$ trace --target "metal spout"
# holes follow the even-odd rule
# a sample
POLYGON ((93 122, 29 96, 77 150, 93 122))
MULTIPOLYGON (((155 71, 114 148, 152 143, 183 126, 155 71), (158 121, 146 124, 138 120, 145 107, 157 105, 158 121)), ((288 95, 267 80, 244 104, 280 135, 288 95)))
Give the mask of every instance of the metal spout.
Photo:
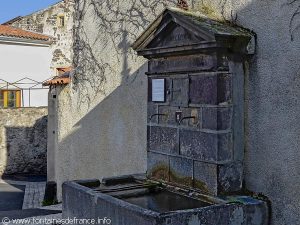
POLYGON ((194 116, 189 116, 181 118, 180 122, 179 120, 179 126, 183 120, 190 119, 196 119, 196 117, 194 116))
POLYGON ((169 116, 166 114, 154 114, 149 117, 150 123, 151 121, 152 120, 154 116, 169 116))

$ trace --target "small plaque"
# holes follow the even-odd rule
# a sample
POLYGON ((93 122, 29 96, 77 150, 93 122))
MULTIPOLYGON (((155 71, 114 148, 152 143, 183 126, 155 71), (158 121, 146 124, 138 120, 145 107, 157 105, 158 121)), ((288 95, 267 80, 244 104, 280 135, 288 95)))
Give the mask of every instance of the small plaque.
POLYGON ((152 101, 155 102, 165 102, 165 79, 152 79, 152 101))

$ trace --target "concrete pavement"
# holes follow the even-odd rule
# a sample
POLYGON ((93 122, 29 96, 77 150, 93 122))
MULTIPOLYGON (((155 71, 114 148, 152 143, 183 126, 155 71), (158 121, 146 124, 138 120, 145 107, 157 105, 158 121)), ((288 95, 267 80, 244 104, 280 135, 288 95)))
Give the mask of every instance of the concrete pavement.
MULTIPOLYGON (((19 177, 10 177, 5 179, 0 179, 0 225, 1 225, 4 218, 14 219, 35 218, 61 218, 61 205, 50 206, 46 207, 42 207, 43 197, 44 199, 45 188, 46 182, 39 178, 35 178, 29 177, 24 179, 19 177)), ((6 225, 14 223, 2 223, 6 225)))
POLYGON ((0 211, 5 211, 22 209, 23 203, 24 194, 26 186, 24 185, 16 185, 5 183, 0 183, 0 211))
MULTIPOLYGON (((5 180, 0 180, 0 186, 1 184, 4 188, 6 187, 11 189, 12 194, 9 196, 7 196, 7 200, 10 196, 11 199, 10 201, 12 201, 16 200, 20 201, 21 194, 20 193, 17 197, 16 193, 17 194, 16 192, 12 192, 12 189, 13 190, 17 189, 12 187, 24 187, 25 191, 24 196, 24 200, 22 199, 23 204, 21 209, 25 209, 36 208, 42 207, 43 197, 44 197, 45 189, 46 182, 31 182, 25 181, 5 180)), ((7 201, 5 201, 0 198, 0 204, 7 204, 7 201)), ((5 195, 5 190, 6 189, 1 189, 1 186, 0 187, 0 193, 4 193, 2 194, 5 195)), ((0 210, 1 211, 8 211, 4 209, 5 210, 0 210)))

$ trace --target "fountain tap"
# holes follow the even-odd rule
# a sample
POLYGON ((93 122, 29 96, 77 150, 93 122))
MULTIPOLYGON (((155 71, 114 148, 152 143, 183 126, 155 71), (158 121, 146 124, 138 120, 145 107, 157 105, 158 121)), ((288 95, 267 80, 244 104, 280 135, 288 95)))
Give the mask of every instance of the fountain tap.
POLYGON ((149 117, 150 123, 151 121, 152 120, 154 116, 168 116, 168 114, 161 114, 157 113, 159 114, 154 114, 149 117))
POLYGON ((196 117, 194 116, 188 116, 181 118, 179 122, 179 126, 183 120, 190 119, 196 119, 196 117))

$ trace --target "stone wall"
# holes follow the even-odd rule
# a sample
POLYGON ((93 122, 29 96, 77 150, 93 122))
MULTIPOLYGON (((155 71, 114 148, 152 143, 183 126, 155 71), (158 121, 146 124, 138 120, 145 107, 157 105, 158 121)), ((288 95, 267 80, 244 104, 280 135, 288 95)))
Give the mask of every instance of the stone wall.
MULTIPOLYGON (((76 73, 71 85, 59 91, 58 118, 58 142, 56 158, 57 166, 56 179, 59 188, 63 181, 70 179, 90 178, 145 171, 146 147, 146 102, 147 86, 144 72, 148 69, 143 59, 136 57, 130 45, 136 38, 166 6, 173 6, 175 1, 140 0, 136 1, 106 1, 84 0, 76 2, 76 24, 74 45, 76 73)), ((246 112, 245 187, 250 190, 267 196, 272 201, 272 224, 280 225, 297 224, 300 219, 300 193, 299 186, 300 156, 299 152, 300 108, 300 78, 299 52, 300 46, 299 19, 295 13, 300 4, 299 0, 293 1, 281 0, 273 1, 243 0, 239 1, 221 0, 196 0, 188 2, 191 8, 222 20, 226 19, 252 30, 257 34, 257 45, 256 54, 249 62, 249 73, 246 77, 246 112)))
POLYGON ((0 176, 4 174, 29 174, 46 175, 47 160, 46 158, 47 148, 47 108, 30 108, 8 109, 0 109, 0 176))
POLYGON ((11 25, 15 27, 31 31, 42 33, 51 36, 55 38, 55 42, 51 46, 52 55, 53 55, 51 67, 54 68, 61 68, 68 67, 72 65, 72 47, 73 33, 74 1, 72 0, 63 0, 49 7, 26 16, 25 16, 20 19, 15 21, 11 25), (58 23, 58 16, 65 16, 65 26, 61 27, 58 23))

